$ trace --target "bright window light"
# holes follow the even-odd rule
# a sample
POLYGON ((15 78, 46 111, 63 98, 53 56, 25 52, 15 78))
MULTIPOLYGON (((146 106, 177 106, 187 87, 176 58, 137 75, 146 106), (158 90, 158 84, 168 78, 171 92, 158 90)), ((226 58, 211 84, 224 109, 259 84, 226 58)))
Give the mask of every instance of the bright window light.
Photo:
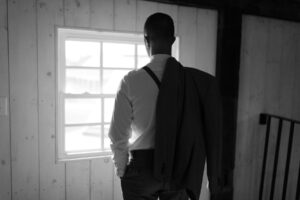
POLYGON ((66 39, 65 44, 66 66, 75 66, 80 67, 84 66, 91 67, 99 67, 100 65, 100 42, 86 41, 78 41, 74 40, 67 40, 66 39))
MULTIPOLYGON (((150 61, 145 48, 142 34, 122 33, 58 28, 57 31, 57 121, 57 153, 58 160, 67 160, 91 158, 110 155, 110 140, 108 136, 114 105, 115 96, 121 80, 129 71, 143 67, 150 61)), ((178 57, 178 39, 173 50, 174 57, 178 57)))

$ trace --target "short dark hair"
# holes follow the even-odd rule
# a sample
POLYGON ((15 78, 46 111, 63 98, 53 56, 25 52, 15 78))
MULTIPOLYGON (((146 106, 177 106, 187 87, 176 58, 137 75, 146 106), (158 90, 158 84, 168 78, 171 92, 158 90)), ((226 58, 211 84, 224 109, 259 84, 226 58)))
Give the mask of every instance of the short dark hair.
POLYGON ((174 37, 174 24, 172 19, 169 15, 162 13, 156 13, 151 15, 147 18, 147 19, 144 26, 144 32, 150 34, 147 36, 151 37, 160 38, 170 38, 174 37))

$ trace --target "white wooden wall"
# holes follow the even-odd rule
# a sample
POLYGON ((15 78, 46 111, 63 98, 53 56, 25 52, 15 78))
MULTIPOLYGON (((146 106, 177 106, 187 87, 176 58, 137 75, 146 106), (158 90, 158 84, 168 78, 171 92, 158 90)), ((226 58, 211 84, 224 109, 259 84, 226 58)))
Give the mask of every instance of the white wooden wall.
MULTIPOLYGON (((0 199, 3 200, 11 199, 11 164, 10 159, 11 161, 10 154, 10 125, 9 116, 0 115, 0 199)), ((9 96, 9 77, 8 56, 8 44, 7 9, 7 4, 5 0, 0 0, 0 98, 7 97, 9 96)))
MULTIPOLYGON (((258 124, 259 114, 263 112, 300 120, 300 23, 291 22, 266 18, 250 16, 243 16, 241 59, 239 89, 238 118, 237 127, 235 169, 234 180, 234 200, 257 200, 259 191, 259 183, 261 175, 263 152, 266 127, 258 124)), ((289 179, 286 199, 295 199, 296 181, 298 174, 298 170, 300 154, 300 126, 295 126, 294 141, 291 157, 291 165, 289 175, 289 179)), ((275 199, 280 199, 281 195, 284 173, 284 166, 287 150, 287 140, 289 124, 283 123, 281 146, 279 156, 279 160, 275 190, 275 199)), ((278 125, 278 120, 273 120, 271 130, 268 154, 272 156, 267 159, 265 191, 263 195, 263 199, 269 199, 270 188, 274 157, 275 152, 276 132, 278 125)))
MULTIPOLYGON (((112 160, 107 158, 59 163, 55 163, 55 52, 55 26, 61 26, 133 32, 142 32, 145 19, 151 14, 158 11, 170 14, 175 21, 176 33, 180 38, 180 60, 184 65, 199 68, 214 75, 215 69, 217 22, 217 11, 208 10, 136 0, 0 0, 0 96, 9 97, 10 109, 9 115, 0 117, 0 200, 118 200, 122 199, 119 180, 114 174, 112 160)), ((201 200, 208 200, 208 193, 206 189, 207 178, 204 178, 201 200)))

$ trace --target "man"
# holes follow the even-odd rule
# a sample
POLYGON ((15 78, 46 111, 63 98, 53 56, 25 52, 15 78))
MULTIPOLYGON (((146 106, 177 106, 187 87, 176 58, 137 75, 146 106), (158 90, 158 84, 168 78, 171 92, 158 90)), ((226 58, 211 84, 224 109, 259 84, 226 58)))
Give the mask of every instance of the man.
POLYGON ((146 49, 151 59, 150 63, 144 68, 130 72, 122 80, 115 101, 115 108, 109 133, 112 143, 111 147, 113 152, 117 175, 121 178, 123 196, 125 200, 137 200, 141 199, 158 200, 185 200, 189 198, 193 200, 199 199, 204 165, 206 158, 210 191, 213 198, 219 193, 221 138, 221 117, 220 100, 214 77, 198 70, 184 67, 171 56, 171 47, 175 40, 173 20, 168 15, 161 13, 155 13, 146 20, 144 28, 144 37, 146 49))

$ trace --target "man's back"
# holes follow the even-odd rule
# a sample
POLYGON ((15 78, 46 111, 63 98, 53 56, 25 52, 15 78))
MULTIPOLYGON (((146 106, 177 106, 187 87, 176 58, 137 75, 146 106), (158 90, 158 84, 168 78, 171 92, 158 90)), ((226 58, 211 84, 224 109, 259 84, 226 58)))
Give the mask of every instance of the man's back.
MULTIPOLYGON (((117 140, 122 141, 122 139, 126 140, 130 136, 129 144, 123 143, 117 143, 112 145, 112 149, 114 152, 114 159, 117 164, 118 171, 124 172, 124 167, 128 160, 123 158, 120 164, 119 157, 124 157, 128 156, 126 150, 129 151, 141 149, 150 149, 154 148, 155 122, 155 115, 156 101, 159 90, 156 84, 143 68, 132 71, 125 76, 122 81, 115 102, 115 108, 109 134, 112 140, 117 140)), ((147 65, 154 73, 157 78, 161 80, 165 66, 166 61, 171 56, 163 54, 153 55, 150 63, 147 65)))

